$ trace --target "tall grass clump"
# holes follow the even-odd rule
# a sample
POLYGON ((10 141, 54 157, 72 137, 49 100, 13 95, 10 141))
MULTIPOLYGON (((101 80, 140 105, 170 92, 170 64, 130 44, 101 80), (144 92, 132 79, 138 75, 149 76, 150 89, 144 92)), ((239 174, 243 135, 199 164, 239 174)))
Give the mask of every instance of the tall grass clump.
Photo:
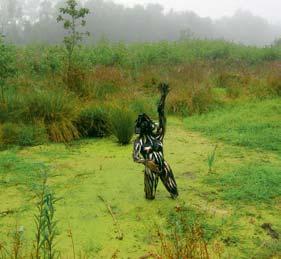
POLYGON ((213 170, 213 168, 215 160, 216 155, 217 145, 216 145, 212 152, 209 154, 208 155, 207 162, 208 160, 208 171, 210 174, 213 170))
POLYGON ((128 109, 123 107, 115 107, 111 112, 111 122, 113 134, 117 137, 119 143, 123 145, 129 144, 131 140, 134 133, 134 131, 135 113, 128 109))
POLYGON ((87 107, 81 110, 81 111, 77 120, 76 124, 80 134, 85 137, 104 137, 110 135, 111 131, 111 125, 109 116, 109 112, 105 108, 97 106, 92 106, 94 107, 87 107))
POLYGON ((19 95, 12 93, 6 95, 5 101, 4 103, 0 103, 0 123, 9 122, 19 122, 22 118, 23 113, 25 109, 24 98, 19 96, 19 95))
POLYGON ((77 100, 71 95, 65 92, 56 90, 57 91, 41 91, 34 93, 29 97, 28 97, 26 102, 27 110, 25 114, 25 119, 30 121, 37 122, 42 122, 45 126, 50 140, 56 142, 68 142, 79 137, 79 133, 75 126, 79 111, 78 109, 77 100))
POLYGON ((168 100, 168 112, 176 114, 183 116, 206 113, 214 108, 220 104, 217 99, 216 99, 212 88, 208 83, 204 82, 205 83, 196 83, 192 85, 183 85, 179 86, 174 89, 172 89, 170 98, 168 100))

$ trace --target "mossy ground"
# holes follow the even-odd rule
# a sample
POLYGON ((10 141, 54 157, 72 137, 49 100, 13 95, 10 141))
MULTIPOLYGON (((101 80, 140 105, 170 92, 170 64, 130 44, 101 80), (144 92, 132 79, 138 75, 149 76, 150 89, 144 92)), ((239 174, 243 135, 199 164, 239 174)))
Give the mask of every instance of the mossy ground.
POLYGON ((86 140, 75 142, 70 145, 54 144, 0 152, 0 212, 10 211, 6 214, 0 214, 0 240, 8 249, 11 245, 11 234, 16 225, 24 227, 24 242, 26 251, 30 250, 34 236, 34 221, 35 205, 34 184, 39 184, 41 171, 47 171, 49 176, 48 184, 60 199, 56 205, 59 234, 56 244, 63 258, 72 258, 71 240, 68 236, 68 229, 72 230, 77 255, 81 252, 91 258, 110 258, 115 254, 120 258, 137 258, 160 249, 155 232, 155 223, 164 227, 168 214, 183 203, 201 215, 208 224, 205 230, 209 239, 210 252, 213 258, 219 257, 219 253, 224 258, 267 258, 272 255, 280 256, 281 244, 270 237, 260 226, 264 223, 271 223, 274 230, 281 233, 281 197, 274 197, 268 203, 257 199, 252 202, 245 200, 229 200, 223 195, 225 190, 217 181, 214 185, 214 179, 219 179, 244 166, 253 165, 281 168, 281 158, 278 153, 267 150, 258 150, 224 143, 185 129, 182 121, 169 117, 167 133, 164 146, 166 159, 171 164, 178 184, 180 196, 178 200, 172 200, 160 181, 158 187, 157 196, 154 201, 145 201, 143 190, 143 167, 132 162, 132 145, 119 146, 114 139, 86 140), (123 241, 116 239, 116 229, 104 203, 98 198, 99 194, 110 204, 124 235, 123 241), (216 144, 218 146, 212 173, 208 172, 207 157, 216 144))

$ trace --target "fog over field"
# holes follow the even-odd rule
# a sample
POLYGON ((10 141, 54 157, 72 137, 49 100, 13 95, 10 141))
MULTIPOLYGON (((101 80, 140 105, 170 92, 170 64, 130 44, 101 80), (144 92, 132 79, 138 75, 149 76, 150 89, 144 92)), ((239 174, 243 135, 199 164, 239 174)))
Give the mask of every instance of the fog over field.
MULTIPOLYGON (((116 42, 121 41, 127 42, 177 40, 185 38, 216 39, 223 39, 250 45, 256 45, 260 46, 270 44, 281 35, 281 20, 279 13, 281 3, 276 0, 264 1, 260 0, 240 1, 229 0, 209 1, 203 0, 197 1, 193 0, 189 1, 179 0, 172 1, 164 0, 130 0, 116 0, 112 1, 96 0, 85 0, 80 3, 90 9, 91 13, 87 19, 87 30, 92 34, 89 43, 103 39, 116 42)), ((0 31, 10 40, 18 44, 37 43, 60 43, 63 36, 63 27, 56 22, 59 6, 63 5, 63 1, 52 0, 43 0, 39 1, 31 0, 0 0, 0 31)))

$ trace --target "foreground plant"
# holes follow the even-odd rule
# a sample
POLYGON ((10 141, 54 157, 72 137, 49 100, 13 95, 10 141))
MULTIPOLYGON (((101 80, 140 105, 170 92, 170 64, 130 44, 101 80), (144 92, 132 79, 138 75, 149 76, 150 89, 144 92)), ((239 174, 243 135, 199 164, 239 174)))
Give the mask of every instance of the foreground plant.
POLYGON ((175 211, 171 212, 168 217, 168 221, 165 229, 159 226, 156 227, 156 233, 160 242, 160 248, 158 253, 150 255, 155 258, 180 259, 208 259, 210 258, 208 246, 205 235, 203 227, 199 220, 197 215, 184 204, 182 204, 175 207, 175 211))
POLYGON ((211 173, 213 171, 213 167, 215 159, 217 147, 217 144, 214 149, 208 156, 208 165, 209 171, 207 172, 211 173))
POLYGON ((134 129, 135 115, 132 111, 125 108, 123 109, 119 107, 114 109, 115 110, 111 112, 111 122, 113 133, 116 137, 121 145, 125 145, 130 143, 131 140, 134 133, 134 129))
POLYGON ((33 256, 37 259, 42 258, 40 257, 51 259, 55 258, 58 252, 55 247, 55 239, 58 234, 57 229, 57 222, 55 219, 55 204, 58 199, 54 195, 49 189, 47 185, 47 175, 44 175, 42 185, 40 189, 36 195, 38 199, 37 208, 37 215, 35 215, 35 219, 36 229, 35 237, 34 252, 33 256))

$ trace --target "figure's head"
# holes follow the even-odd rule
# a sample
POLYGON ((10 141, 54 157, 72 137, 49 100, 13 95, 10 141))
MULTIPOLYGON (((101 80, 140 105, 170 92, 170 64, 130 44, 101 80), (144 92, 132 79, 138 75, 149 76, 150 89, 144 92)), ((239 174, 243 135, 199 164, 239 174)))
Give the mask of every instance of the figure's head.
POLYGON ((153 121, 149 118, 149 116, 143 113, 139 115, 136 121, 135 128, 135 133, 138 134, 150 134, 155 129, 155 125, 153 121))

